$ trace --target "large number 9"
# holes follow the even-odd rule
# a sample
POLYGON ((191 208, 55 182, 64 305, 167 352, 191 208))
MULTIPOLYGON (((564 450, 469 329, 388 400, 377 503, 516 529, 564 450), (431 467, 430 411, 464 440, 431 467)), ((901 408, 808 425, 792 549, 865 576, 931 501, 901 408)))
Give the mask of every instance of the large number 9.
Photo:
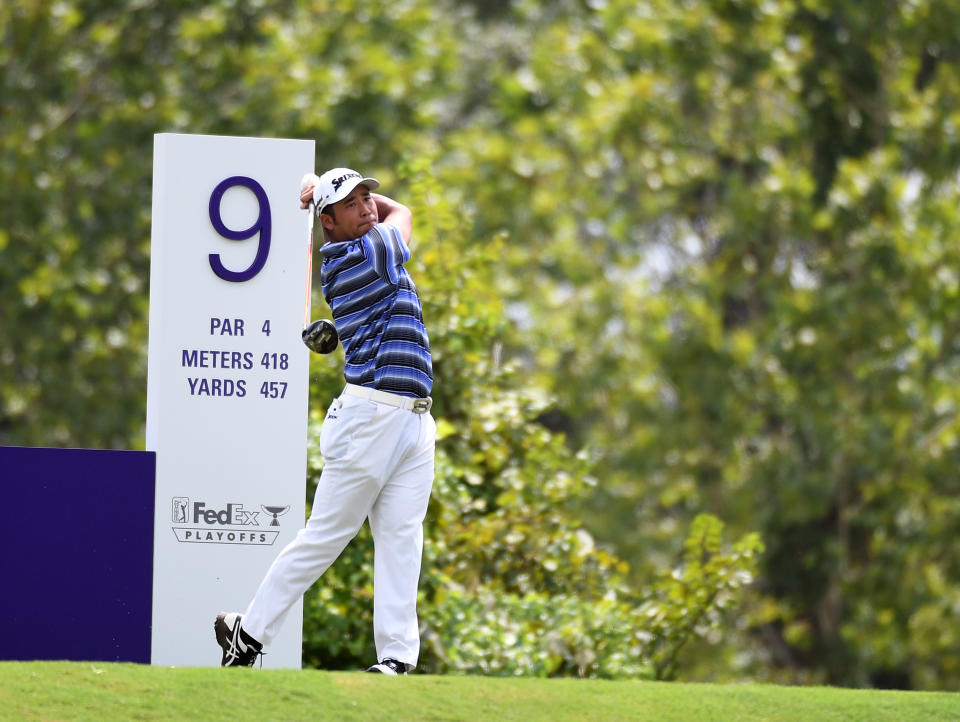
POLYGON ((246 240, 259 232, 259 243, 256 256, 250 266, 242 271, 231 271, 222 264, 219 254, 209 254, 209 262, 215 274, 226 281, 240 282, 249 280, 262 270, 269 253, 271 238, 271 213, 267 196, 261 185, 251 178, 242 176, 232 176, 219 183, 214 190, 209 201, 209 217, 214 227, 221 236, 233 240, 246 240), (258 217, 250 228, 240 231, 229 229, 224 225, 220 212, 221 201, 226 190, 236 186, 243 186, 251 190, 257 197, 259 209, 258 217))

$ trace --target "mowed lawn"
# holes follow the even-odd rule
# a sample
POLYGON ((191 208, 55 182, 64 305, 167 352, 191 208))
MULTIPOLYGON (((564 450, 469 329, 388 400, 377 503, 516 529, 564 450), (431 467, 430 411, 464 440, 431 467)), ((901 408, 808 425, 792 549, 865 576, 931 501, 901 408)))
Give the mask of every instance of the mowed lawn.
POLYGON ((910 721, 960 720, 960 694, 857 690, 817 687, 787 687, 755 684, 725 685, 558 679, 554 680, 418 675, 391 677, 356 672, 290 671, 246 669, 174 668, 126 664, 59 662, 1 662, 0 667, 0 719, 5 720, 290 720, 381 720, 385 722, 445 720, 550 720, 631 720, 804 721, 910 721))

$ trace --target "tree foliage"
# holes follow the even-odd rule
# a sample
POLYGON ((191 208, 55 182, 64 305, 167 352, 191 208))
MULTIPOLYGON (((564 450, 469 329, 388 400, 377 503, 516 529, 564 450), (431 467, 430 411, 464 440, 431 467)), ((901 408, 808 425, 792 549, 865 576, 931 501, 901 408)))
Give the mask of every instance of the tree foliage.
MULTIPOLYGON (((960 649, 951 629, 960 583, 953 541, 957 531, 958 367, 960 96, 960 6, 934 0, 787 0, 426 2, 422 0, 100 2, 15 0, 0 7, 0 181, 6 193, 0 215, 0 444, 136 447, 142 444, 145 393, 152 135, 163 131, 316 138, 318 168, 350 164, 374 173, 415 210, 414 268, 433 342, 441 436, 423 582, 424 667, 435 670, 710 679, 734 677, 926 688, 956 688, 960 649), (719 518, 734 541, 718 547, 719 518)), ((369 540, 363 535, 307 598, 308 660, 347 667, 369 655, 369 540)), ((313 431, 341 381, 337 358, 313 360, 313 431)), ((312 479, 323 466, 314 451, 309 459, 312 479)))

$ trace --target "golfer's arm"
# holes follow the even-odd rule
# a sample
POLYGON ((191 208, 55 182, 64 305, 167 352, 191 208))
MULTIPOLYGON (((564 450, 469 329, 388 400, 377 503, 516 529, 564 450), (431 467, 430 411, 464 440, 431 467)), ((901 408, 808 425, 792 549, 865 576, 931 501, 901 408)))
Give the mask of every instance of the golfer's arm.
POLYGON ((412 213, 410 209, 403 205, 385 196, 374 193, 370 193, 377 206, 378 216, 381 223, 390 223, 398 228, 405 243, 409 244, 412 232, 412 213))

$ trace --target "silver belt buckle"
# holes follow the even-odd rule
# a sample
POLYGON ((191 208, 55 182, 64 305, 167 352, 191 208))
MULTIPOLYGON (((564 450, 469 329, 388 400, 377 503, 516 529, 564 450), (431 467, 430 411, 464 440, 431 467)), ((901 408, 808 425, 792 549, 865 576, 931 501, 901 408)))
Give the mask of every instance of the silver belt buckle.
POLYGON ((423 414, 428 412, 432 406, 432 398, 428 397, 426 398, 419 398, 414 400, 411 410, 417 414, 423 414))

